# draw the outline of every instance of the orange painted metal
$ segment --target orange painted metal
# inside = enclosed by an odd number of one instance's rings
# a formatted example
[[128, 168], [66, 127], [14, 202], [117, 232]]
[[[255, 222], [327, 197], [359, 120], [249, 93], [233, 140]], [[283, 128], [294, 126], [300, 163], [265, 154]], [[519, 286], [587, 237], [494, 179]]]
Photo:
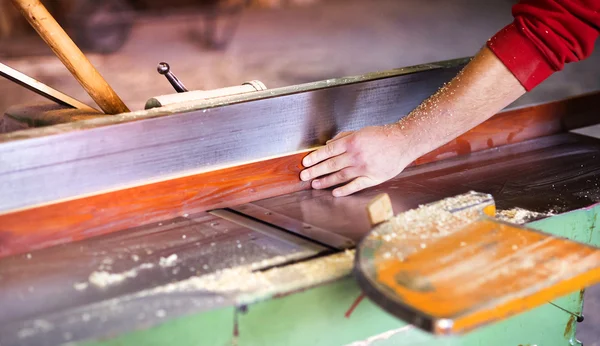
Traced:
[[[425, 316], [429, 316], [440, 325], [433, 327], [437, 332], [443, 334], [462, 333], [530, 309], [574, 291], [579, 290], [600, 281], [600, 249], [518, 226], [502, 223], [489, 218], [484, 218], [467, 225], [464, 229], [433, 241], [424, 241], [428, 245], [400, 261], [392, 255], [389, 259], [382, 258], [381, 251], [375, 253], [377, 264], [375, 268], [377, 281], [386, 288], [386, 292], [393, 292], [395, 298], [408, 308]], [[398, 247], [406, 246], [407, 239], [396, 239]]]

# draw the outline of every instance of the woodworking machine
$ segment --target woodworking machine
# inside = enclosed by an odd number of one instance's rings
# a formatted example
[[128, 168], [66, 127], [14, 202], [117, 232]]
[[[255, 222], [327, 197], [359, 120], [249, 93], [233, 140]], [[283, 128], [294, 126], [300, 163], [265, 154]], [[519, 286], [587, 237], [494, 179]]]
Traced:
[[[144, 110], [128, 110], [112, 90], [68, 64], [73, 55], [57, 54], [103, 110], [96, 110], [0, 64], [2, 74], [49, 98], [45, 105], [15, 105], [3, 115], [0, 142], [0, 345], [166, 345], [577, 345], [576, 325], [585, 321], [582, 311], [584, 289], [600, 281], [600, 159], [600, 139], [585, 134], [600, 121], [600, 94], [593, 93], [537, 105], [507, 109], [462, 136], [418, 160], [393, 180], [347, 197], [333, 198], [330, 191], [313, 190], [298, 178], [303, 157], [339, 132], [398, 121], [457, 74], [469, 59], [459, 59], [273, 89], [256, 80], [220, 90], [189, 91], [165, 62], [158, 65], [157, 82], [171, 82], [176, 93], [149, 98]], [[44, 39], [55, 40], [63, 33], [51, 35], [32, 23]]]

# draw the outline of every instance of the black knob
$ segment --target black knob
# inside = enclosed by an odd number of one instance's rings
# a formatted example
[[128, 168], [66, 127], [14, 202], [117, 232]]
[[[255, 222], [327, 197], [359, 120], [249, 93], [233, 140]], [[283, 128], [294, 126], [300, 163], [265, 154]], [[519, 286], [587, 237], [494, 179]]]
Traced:
[[162, 75], [164, 75], [170, 71], [170, 67], [166, 62], [162, 62], [158, 64], [157, 69], [158, 73]]
[[157, 68], [157, 72], [162, 75], [164, 75], [177, 92], [179, 93], [188, 91], [187, 89], [170, 70], [170, 66], [165, 62], [162, 62], [158, 64]]

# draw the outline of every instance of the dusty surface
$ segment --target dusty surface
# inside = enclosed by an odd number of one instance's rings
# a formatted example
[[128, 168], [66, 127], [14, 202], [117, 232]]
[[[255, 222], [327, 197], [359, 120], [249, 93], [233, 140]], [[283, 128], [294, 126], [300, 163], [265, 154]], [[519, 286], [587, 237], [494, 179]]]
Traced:
[[242, 305], [247, 304], [279, 294], [285, 294], [342, 278], [351, 275], [354, 257], [354, 250], [347, 250], [336, 254], [279, 267], [269, 267], [289, 260], [289, 258], [279, 257], [232, 268], [220, 270], [201, 276], [194, 276], [184, 280], [138, 293], [135, 297], [172, 292], [201, 291], [234, 297], [236, 304]]
[[[448, 1], [388, 0], [327, 0], [323, 4], [284, 9], [253, 9], [246, 12], [229, 47], [223, 52], [208, 51], [200, 47], [189, 34], [199, 24], [196, 14], [139, 19], [126, 45], [116, 54], [106, 56], [90, 55], [90, 59], [132, 110], [142, 109], [147, 99], [174, 91], [164, 78], [155, 72], [159, 61], [169, 61], [173, 71], [189, 89], [209, 89], [239, 84], [247, 80], [259, 79], [270, 88], [344, 76], [353, 75], [472, 55], [477, 51], [492, 34], [510, 21], [510, 6], [514, 1], [503, 0], [487, 1], [465, 0]], [[40, 39], [34, 37], [15, 41], [0, 40], [0, 61], [91, 105], [92, 101], [56, 58], [48, 54]], [[516, 103], [541, 102], [600, 89], [600, 48], [585, 62], [568, 66], [564, 72], [555, 75]], [[585, 321], [578, 325], [578, 335], [586, 346], [600, 345], [600, 287], [593, 287], [586, 294]], [[0, 113], [13, 104], [43, 101], [40, 97], [6, 80], [0, 80]], [[25, 52], [16, 57], [15, 52]]]
[[503, 210], [499, 210], [496, 215], [497, 219], [508, 222], [518, 224], [523, 224], [542, 218], [547, 217], [553, 215], [549, 213], [545, 214], [535, 212], [520, 208], [512, 208], [514, 209]]

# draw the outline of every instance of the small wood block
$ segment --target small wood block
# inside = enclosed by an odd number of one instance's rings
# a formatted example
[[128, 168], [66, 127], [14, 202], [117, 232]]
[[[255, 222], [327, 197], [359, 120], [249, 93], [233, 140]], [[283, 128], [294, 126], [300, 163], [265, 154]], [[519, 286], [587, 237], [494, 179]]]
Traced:
[[371, 200], [366, 207], [369, 219], [371, 225], [374, 226], [388, 220], [394, 216], [391, 200], [388, 194], [384, 193], [378, 195]]
[[473, 213], [461, 215], [429, 206], [400, 214], [377, 227], [362, 241], [357, 250], [356, 269], [357, 278], [366, 295], [388, 312], [431, 333], [438, 334], [460, 334], [510, 317], [572, 292], [577, 291], [600, 281], [600, 249], [580, 243], [516, 225], [502, 222], [487, 216], [486, 210], [477, 217]]

